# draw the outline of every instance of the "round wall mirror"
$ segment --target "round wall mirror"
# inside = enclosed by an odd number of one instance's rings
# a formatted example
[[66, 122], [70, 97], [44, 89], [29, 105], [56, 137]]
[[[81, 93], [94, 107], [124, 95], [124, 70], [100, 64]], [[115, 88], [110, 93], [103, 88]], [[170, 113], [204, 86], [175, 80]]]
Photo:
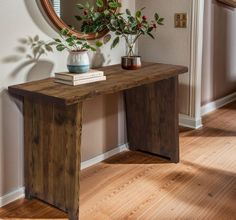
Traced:
[[[64, 28], [66, 28], [70, 30], [71, 34], [75, 34], [78, 38], [85, 38], [89, 40], [93, 40], [93, 39], [102, 37], [108, 33], [107, 29], [100, 32], [98, 34], [94, 33], [90, 33], [85, 35], [84, 33], [80, 32], [82, 22], [77, 19], [76, 20], [76, 16], [80, 16], [83, 11], [78, 9], [76, 5], [80, 3], [84, 4], [86, 2], [83, 0], [41, 0], [41, 3], [48, 17], [56, 27], [60, 30]], [[95, 8], [96, 6], [96, 0], [88, 0], [89, 3], [94, 5]], [[104, 0], [104, 5], [108, 4], [106, 0]], [[74, 29], [70, 28], [73, 27]]]

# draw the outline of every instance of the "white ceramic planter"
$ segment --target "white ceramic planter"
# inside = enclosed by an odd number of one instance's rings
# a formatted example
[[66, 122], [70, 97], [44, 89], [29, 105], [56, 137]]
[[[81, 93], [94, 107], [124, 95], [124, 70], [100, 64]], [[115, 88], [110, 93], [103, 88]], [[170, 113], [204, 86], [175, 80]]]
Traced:
[[80, 50], [82, 51], [70, 51], [68, 56], [67, 63], [67, 67], [69, 71], [69, 72], [74, 73], [85, 73], [89, 71], [90, 67], [90, 63], [88, 53], [88, 51], [84, 50]]

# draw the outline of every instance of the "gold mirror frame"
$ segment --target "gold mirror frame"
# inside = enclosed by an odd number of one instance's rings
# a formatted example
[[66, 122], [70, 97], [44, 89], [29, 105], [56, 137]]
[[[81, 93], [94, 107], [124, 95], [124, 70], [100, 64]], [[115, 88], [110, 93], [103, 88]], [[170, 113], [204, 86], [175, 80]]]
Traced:
[[51, 4], [50, 0], [40, 0], [41, 2], [41, 4], [45, 12], [52, 23], [60, 30], [61, 30], [64, 28], [68, 29], [69, 30], [71, 34], [75, 35], [79, 38], [84, 38], [88, 40], [93, 40], [99, 38], [100, 38], [106, 35], [109, 31], [110, 30], [106, 29], [102, 31], [97, 34], [95, 33], [85, 34], [76, 30], [72, 30], [63, 20], [59, 18]]

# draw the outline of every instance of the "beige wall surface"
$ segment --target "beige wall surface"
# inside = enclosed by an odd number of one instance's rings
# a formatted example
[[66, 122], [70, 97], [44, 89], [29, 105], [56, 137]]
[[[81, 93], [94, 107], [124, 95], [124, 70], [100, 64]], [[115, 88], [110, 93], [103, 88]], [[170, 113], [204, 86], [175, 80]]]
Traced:
[[[154, 0], [137, 0], [136, 5], [137, 9], [139, 8], [146, 7], [144, 12], [149, 18], [156, 12], [158, 12], [160, 16], [165, 18], [164, 25], [158, 28], [155, 40], [148, 38], [142, 38], [139, 41], [139, 52], [142, 56], [144, 60], [156, 62], [176, 64], [181, 65], [190, 66], [190, 54], [191, 50], [190, 46], [191, 36], [191, 11], [192, 1], [188, 0]], [[180, 91], [180, 112], [185, 114], [189, 114], [190, 84], [190, 76], [188, 72], [180, 77], [179, 83]], [[174, 13], [188, 13], [188, 27], [185, 29], [174, 28]]]
[[[0, 118], [1, 122], [0, 127], [0, 196], [12, 191], [23, 186], [23, 126], [22, 105], [21, 101], [8, 95], [7, 90], [7, 86], [52, 76], [54, 72], [66, 70], [66, 53], [54, 53], [44, 57], [37, 63], [33, 63], [26, 59], [26, 53], [19, 42], [19, 39], [28, 36], [33, 36], [38, 35], [43, 39], [47, 41], [51, 37], [55, 37], [56, 33], [48, 24], [43, 17], [36, 2], [31, 0], [10, 0], [6, 1], [0, 1], [0, 12], [1, 16], [0, 23], [1, 32], [0, 51], [0, 67], [1, 71], [0, 80], [0, 87], [1, 91], [0, 100]], [[96, 98], [86, 102], [83, 109], [84, 113], [84, 126], [82, 136], [82, 160], [87, 160], [114, 148], [126, 142], [125, 116], [124, 112], [122, 94], [115, 94]], [[110, 45], [105, 46], [99, 53], [91, 57], [94, 63], [98, 66], [115, 64], [120, 62], [120, 57], [126, 52], [123, 42], [119, 47], [112, 51], [110, 49]], [[132, 10], [135, 6], [135, 0], [128, 1], [124, 1], [125, 7], [130, 7]]]
[[212, 101], [216, 100], [236, 91], [236, 10], [225, 6], [214, 1], [205, 1], [205, 17], [204, 36], [203, 59], [202, 84], [202, 105], [206, 104]]

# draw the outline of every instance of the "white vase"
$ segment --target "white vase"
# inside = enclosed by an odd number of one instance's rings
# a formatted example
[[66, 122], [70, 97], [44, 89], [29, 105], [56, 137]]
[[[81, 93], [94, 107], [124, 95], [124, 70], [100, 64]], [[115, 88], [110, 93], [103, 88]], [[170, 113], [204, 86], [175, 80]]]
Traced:
[[67, 67], [70, 73], [76, 73], [80, 74], [81, 73], [85, 73], [89, 71], [90, 67], [90, 63], [89, 59], [88, 52], [87, 50], [83, 50], [79, 51], [70, 51], [68, 56], [67, 63]]

